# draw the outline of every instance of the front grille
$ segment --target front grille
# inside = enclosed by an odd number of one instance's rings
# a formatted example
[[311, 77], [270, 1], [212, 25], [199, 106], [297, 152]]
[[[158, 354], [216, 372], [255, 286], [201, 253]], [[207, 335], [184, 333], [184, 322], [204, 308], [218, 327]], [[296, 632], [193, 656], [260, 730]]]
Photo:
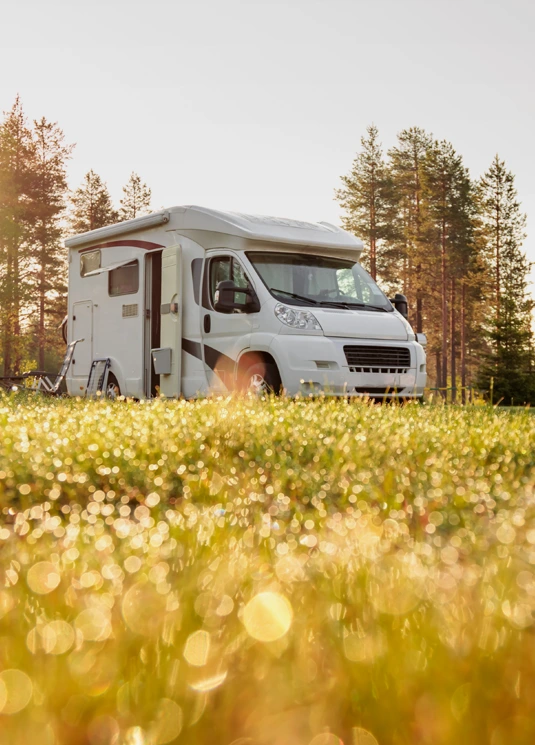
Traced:
[[410, 349], [402, 347], [386, 347], [366, 345], [344, 345], [344, 352], [351, 372], [374, 373], [405, 373], [410, 367]]

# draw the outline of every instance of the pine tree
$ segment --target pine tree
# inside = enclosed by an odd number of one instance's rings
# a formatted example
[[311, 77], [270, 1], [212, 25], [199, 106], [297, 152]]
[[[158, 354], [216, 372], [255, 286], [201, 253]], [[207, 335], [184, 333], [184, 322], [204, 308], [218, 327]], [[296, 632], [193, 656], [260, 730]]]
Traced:
[[120, 201], [121, 207], [119, 213], [119, 219], [122, 221], [132, 219], [144, 214], [150, 213], [151, 190], [146, 183], [142, 183], [139, 175], [132, 171], [128, 182], [123, 188], [123, 197]]
[[56, 333], [48, 338], [46, 333], [47, 319], [52, 321], [55, 328], [66, 311], [66, 256], [61, 242], [62, 234], [62, 219], [65, 213], [67, 192], [66, 164], [72, 153], [72, 146], [65, 145], [63, 132], [56, 123], [48, 122], [44, 117], [35, 122], [33, 131], [35, 146], [32, 234], [32, 252], [34, 261], [37, 267], [37, 356], [39, 369], [45, 369], [45, 352], [56, 339]]
[[422, 177], [425, 160], [433, 142], [432, 136], [420, 128], [414, 127], [400, 131], [398, 135], [398, 144], [389, 150], [390, 168], [394, 191], [397, 198], [396, 234], [395, 240], [399, 245], [399, 252], [403, 265], [403, 292], [411, 299], [415, 294], [416, 308], [414, 316], [414, 327], [419, 334], [423, 331], [423, 306], [426, 283], [422, 271], [422, 253], [425, 249], [423, 226], [425, 222]]
[[500, 296], [507, 291], [502, 265], [505, 252], [512, 256], [519, 249], [525, 237], [526, 219], [520, 210], [513, 174], [506, 169], [505, 162], [496, 155], [489, 169], [480, 180], [478, 190], [481, 231], [486, 247], [486, 257], [493, 274], [492, 304], [496, 320], [500, 315]]
[[526, 219], [520, 208], [515, 187], [513, 174], [507, 170], [503, 160], [496, 156], [489, 169], [480, 180], [478, 200], [482, 237], [485, 244], [485, 256], [492, 282], [490, 289], [490, 303], [494, 313], [493, 323], [486, 329], [489, 345], [479, 377], [480, 386], [490, 390], [490, 379], [494, 378], [494, 400], [503, 399], [504, 403], [535, 403], [535, 387], [532, 370], [533, 366], [531, 315], [535, 304], [528, 294], [528, 276], [531, 266], [521, 249], [525, 234]]
[[72, 231], [76, 233], [84, 232], [118, 222], [118, 214], [114, 208], [107, 187], [98, 174], [91, 170], [85, 176], [82, 184], [74, 193], [71, 200], [71, 211], [70, 226]]
[[449, 142], [435, 142], [427, 154], [423, 171], [423, 176], [426, 222], [425, 228], [426, 240], [430, 248], [422, 264], [422, 270], [427, 276], [431, 302], [438, 309], [440, 322], [433, 330], [433, 350], [436, 356], [437, 385], [445, 389], [448, 384], [448, 361], [450, 362], [452, 389], [456, 390], [457, 327], [458, 283], [466, 275], [473, 238], [473, 201], [472, 187], [468, 172], [461, 159]]
[[30, 298], [30, 259], [27, 249], [31, 223], [31, 207], [34, 187], [32, 167], [35, 154], [35, 145], [23, 111], [21, 102], [18, 96], [11, 110], [6, 113], [0, 128], [0, 329], [2, 340], [2, 352], [4, 375], [20, 369], [23, 357], [24, 347], [22, 314], [25, 304]]
[[355, 234], [368, 245], [369, 253], [366, 264], [374, 280], [379, 274], [384, 281], [391, 281], [397, 277], [399, 264], [397, 255], [388, 242], [392, 236], [394, 211], [392, 181], [384, 160], [376, 126], [372, 125], [367, 128], [367, 136], [361, 138], [361, 152], [355, 157], [350, 175], [342, 177], [344, 188], [336, 190], [336, 198], [347, 213], [342, 219], [344, 228]]

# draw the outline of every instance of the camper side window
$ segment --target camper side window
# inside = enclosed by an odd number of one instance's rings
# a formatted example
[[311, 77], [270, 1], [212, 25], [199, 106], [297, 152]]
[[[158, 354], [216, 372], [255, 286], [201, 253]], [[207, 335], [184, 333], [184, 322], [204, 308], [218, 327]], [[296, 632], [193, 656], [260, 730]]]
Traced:
[[109, 297], [118, 296], [137, 293], [139, 288], [139, 262], [136, 260], [108, 272], [108, 281]]
[[101, 255], [100, 250], [95, 250], [97, 251], [93, 251], [80, 254], [80, 274], [83, 278], [90, 272], [94, 271], [100, 268], [101, 264]]

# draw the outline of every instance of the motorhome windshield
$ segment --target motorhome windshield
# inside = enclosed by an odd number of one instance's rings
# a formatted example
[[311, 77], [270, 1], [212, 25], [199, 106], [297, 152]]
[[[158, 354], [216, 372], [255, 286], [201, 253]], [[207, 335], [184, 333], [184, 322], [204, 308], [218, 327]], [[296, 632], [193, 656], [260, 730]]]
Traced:
[[247, 255], [266, 286], [274, 297], [287, 304], [298, 305], [308, 304], [329, 307], [366, 308], [383, 311], [393, 311], [392, 305], [371, 277], [360, 264], [336, 258], [318, 256], [307, 254], [295, 254], [271, 252], [248, 252]]

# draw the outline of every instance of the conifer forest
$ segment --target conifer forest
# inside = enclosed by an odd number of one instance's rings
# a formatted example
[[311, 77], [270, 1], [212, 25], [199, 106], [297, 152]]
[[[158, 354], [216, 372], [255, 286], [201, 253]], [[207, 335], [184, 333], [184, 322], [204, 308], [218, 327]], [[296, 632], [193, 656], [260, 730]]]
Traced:
[[[355, 157], [333, 193], [342, 210], [342, 226], [364, 241], [363, 265], [386, 292], [406, 294], [409, 302], [409, 319], [414, 331], [427, 334], [428, 386], [452, 402], [463, 402], [477, 394], [507, 404], [535, 403], [535, 381], [531, 322], [534, 303], [528, 287], [530, 266], [523, 249], [527, 226], [513, 174], [499, 155], [490, 154], [487, 172], [474, 178], [453, 145], [416, 126], [400, 130], [395, 145], [384, 151], [378, 128], [371, 124], [357, 145]], [[67, 182], [67, 166], [75, 147], [66, 141], [61, 126], [44, 118], [29, 123], [19, 98], [0, 123], [0, 369], [4, 375], [31, 369], [55, 369], [64, 352], [59, 326], [66, 311], [66, 252], [62, 245], [66, 235], [86, 231], [151, 212], [151, 191], [135, 172], [127, 176], [119, 206], [114, 205], [104, 179], [91, 169], [73, 189]]]

